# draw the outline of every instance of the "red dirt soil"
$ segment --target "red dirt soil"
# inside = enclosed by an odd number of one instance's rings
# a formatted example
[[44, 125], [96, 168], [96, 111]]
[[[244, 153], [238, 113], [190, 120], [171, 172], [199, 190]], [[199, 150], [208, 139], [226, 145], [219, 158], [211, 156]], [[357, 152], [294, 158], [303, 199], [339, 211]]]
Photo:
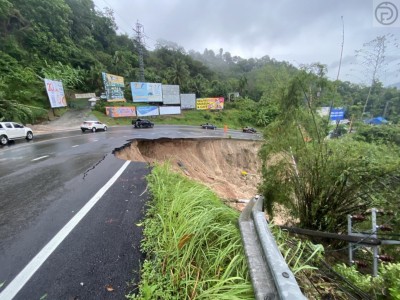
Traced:
[[261, 180], [261, 161], [258, 156], [258, 152], [262, 144], [260, 141], [255, 141], [224, 139], [207, 140], [191, 139], [159, 139], [157, 140], [139, 140], [133, 141], [130, 145], [114, 154], [123, 160], [139, 161], [151, 163], [169, 161], [176, 172], [180, 172], [191, 178], [204, 184], [214, 191], [221, 198], [232, 206], [240, 210], [246, 205], [237, 201], [244, 199], [249, 199], [257, 194], [257, 187]]

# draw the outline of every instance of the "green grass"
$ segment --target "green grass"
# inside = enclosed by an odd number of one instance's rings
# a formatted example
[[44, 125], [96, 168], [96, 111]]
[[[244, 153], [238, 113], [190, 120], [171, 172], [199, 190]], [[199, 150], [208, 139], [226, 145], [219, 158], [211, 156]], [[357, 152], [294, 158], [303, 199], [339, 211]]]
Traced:
[[143, 266], [140, 292], [137, 296], [133, 295], [128, 296], [129, 299], [254, 299], [252, 285], [249, 277], [247, 264], [242, 245], [238, 222], [239, 213], [223, 204], [221, 200], [209, 189], [176, 173], [171, 172], [168, 165], [155, 167], [148, 177], [149, 185], [153, 198], [146, 215], [142, 250], [147, 254], [147, 258]]

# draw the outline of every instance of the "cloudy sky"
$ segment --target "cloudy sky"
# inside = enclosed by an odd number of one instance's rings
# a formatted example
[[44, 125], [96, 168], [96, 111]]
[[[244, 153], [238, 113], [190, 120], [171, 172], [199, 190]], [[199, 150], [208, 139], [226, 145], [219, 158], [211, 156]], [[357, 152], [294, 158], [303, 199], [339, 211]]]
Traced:
[[[174, 42], [183, 47], [186, 51], [195, 50], [202, 53], [205, 48], [212, 49], [217, 53], [221, 47], [226, 52], [246, 58], [258, 58], [267, 55], [280, 61], [284, 60], [296, 65], [318, 62], [328, 65], [328, 73], [331, 78], [336, 78], [338, 70], [342, 40], [342, 15], [344, 27], [344, 43], [342, 69], [338, 79], [367, 84], [370, 80], [366, 76], [355, 56], [355, 51], [363, 48], [363, 44], [372, 40], [381, 35], [392, 34], [391, 42], [387, 50], [388, 64], [380, 76], [381, 81], [387, 84], [400, 82], [399, 65], [400, 49], [396, 48], [397, 41], [400, 37], [400, 15], [393, 24], [379, 27], [375, 17], [375, 8], [385, 0], [249, 0], [245, 1], [231, 0], [94, 0], [97, 9], [112, 8], [120, 32], [133, 36], [133, 29], [137, 20], [143, 25], [148, 49], [152, 50], [157, 40], [162, 39]], [[390, 0], [394, 7], [400, 12], [400, 0]], [[383, 16], [389, 17], [389, 13], [385, 10]]]

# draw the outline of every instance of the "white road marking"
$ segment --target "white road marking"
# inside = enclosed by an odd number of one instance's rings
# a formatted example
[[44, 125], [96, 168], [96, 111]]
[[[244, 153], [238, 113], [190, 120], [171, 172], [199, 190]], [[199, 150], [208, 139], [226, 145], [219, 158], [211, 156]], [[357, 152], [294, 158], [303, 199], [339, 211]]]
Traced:
[[31, 161], [35, 161], [49, 157], [49, 155], [44, 155], [46, 156], [42, 156], [31, 160]]
[[12, 300], [22, 288], [35, 273], [46, 260], [55, 250], [68, 235], [85, 216], [94, 206], [115, 182], [129, 165], [130, 161], [127, 161], [117, 172], [84, 206], [43, 248], [5, 288], [0, 294], [0, 300]]
[[79, 147], [79, 145], [75, 145], [73, 146], [72, 147], [72, 148]]

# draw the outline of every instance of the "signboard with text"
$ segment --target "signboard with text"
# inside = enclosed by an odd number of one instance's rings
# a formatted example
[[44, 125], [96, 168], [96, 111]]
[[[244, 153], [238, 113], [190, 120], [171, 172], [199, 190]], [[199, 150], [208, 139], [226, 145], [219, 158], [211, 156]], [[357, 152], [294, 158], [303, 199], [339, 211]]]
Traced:
[[199, 110], [220, 110], [224, 108], [224, 98], [222, 97], [218, 97], [220, 98], [200, 98], [196, 99], [196, 109]]
[[66, 107], [67, 105], [66, 99], [63, 88], [62, 82], [48, 79], [45, 79], [45, 85], [46, 89], [49, 99], [51, 107], [51, 108]]
[[84, 93], [82, 94], [75, 94], [75, 99], [83, 99], [96, 98], [96, 94], [94, 93]]
[[163, 101], [162, 96], [162, 87], [161, 83], [157, 83], [135, 82], [131, 82], [131, 89], [133, 102], [161, 102]]
[[331, 109], [330, 114], [330, 120], [333, 121], [339, 121], [344, 119], [345, 111], [344, 109], [340, 109], [334, 108], [336, 109]]
[[133, 107], [106, 107], [106, 114], [107, 116], [115, 118], [116, 117], [132, 117], [136, 116], [136, 107], [132, 106]]
[[107, 101], [110, 102], [114, 102], [121, 101], [125, 102], [124, 93], [123, 91], [124, 87], [124, 79], [123, 77], [102, 72], [102, 77], [106, 93]]

